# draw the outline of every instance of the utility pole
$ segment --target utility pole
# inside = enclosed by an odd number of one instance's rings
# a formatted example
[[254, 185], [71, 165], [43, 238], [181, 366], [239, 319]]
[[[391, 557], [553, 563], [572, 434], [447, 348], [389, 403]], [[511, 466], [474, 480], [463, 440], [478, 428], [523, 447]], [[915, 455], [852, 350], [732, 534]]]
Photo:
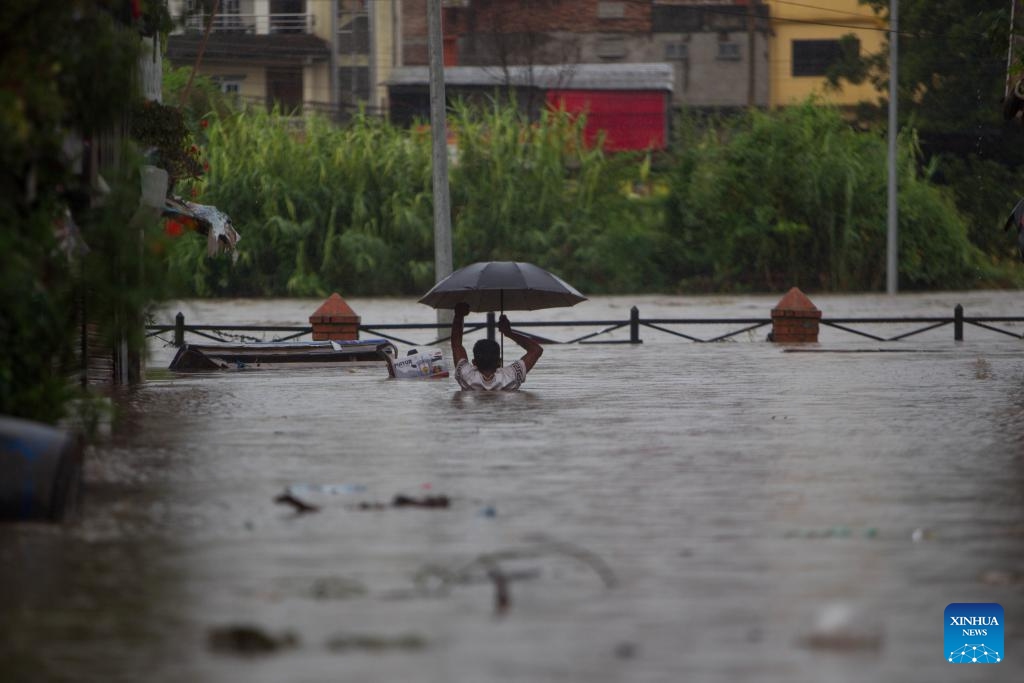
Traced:
[[[448, 161], [442, 31], [441, 0], [427, 0], [430, 91], [430, 110], [432, 141], [432, 181], [434, 213], [435, 283], [450, 275], [453, 269], [449, 196]], [[437, 321], [439, 325], [450, 325], [453, 311], [437, 309]]]
[[337, 123], [340, 119], [340, 86], [338, 68], [339, 37], [338, 14], [339, 9], [338, 0], [330, 0], [330, 19], [329, 23], [331, 36], [330, 43], [330, 58], [329, 62], [330, 74], [330, 92], [331, 118]]
[[755, 10], [756, 0], [749, 0], [747, 7], [747, 22], [748, 44], [747, 58], [748, 62], [748, 80], [747, 103], [748, 108], [755, 106], [755, 94], [756, 72], [755, 53], [756, 45], [755, 22]]
[[887, 237], [887, 293], [891, 295], [896, 294], [898, 289], [898, 205], [897, 182], [897, 143], [898, 123], [897, 119], [898, 81], [898, 0], [890, 0], [889, 40], [890, 44], [890, 70], [888, 120], [888, 188]]

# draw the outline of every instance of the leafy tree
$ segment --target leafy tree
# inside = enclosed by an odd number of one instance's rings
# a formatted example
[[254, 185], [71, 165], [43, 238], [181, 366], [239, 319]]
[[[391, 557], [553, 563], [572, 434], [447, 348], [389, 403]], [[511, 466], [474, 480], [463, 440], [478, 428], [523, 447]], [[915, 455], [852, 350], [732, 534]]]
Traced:
[[138, 220], [139, 177], [130, 158], [100, 160], [105, 189], [91, 185], [89, 145], [112, 133], [128, 117], [136, 97], [133, 85], [141, 44], [138, 33], [166, 29], [167, 11], [160, 0], [134, 3], [117, 0], [24, 1], [0, 3], [0, 225], [0, 412], [53, 422], [60, 418], [73, 391], [71, 375], [75, 368], [82, 311], [104, 340], [127, 336], [138, 348], [141, 344], [139, 320], [143, 300], [153, 295], [143, 274], [156, 272], [149, 260], [157, 239], [154, 227]]
[[[977, 127], [996, 125], [1001, 117], [1001, 106], [1006, 78], [1006, 60], [1009, 31], [1009, 4], [1003, 0], [977, 0], [967, 3], [957, 0], [899, 0], [899, 85], [901, 121], [910, 122], [922, 132], [951, 132], [976, 131]], [[829, 79], [838, 86], [845, 79], [857, 83], [869, 80], [879, 88], [880, 104], [884, 106], [888, 96], [889, 52], [887, 44], [880, 53], [863, 55], [860, 59], [844, 59], [830, 70]], [[888, 14], [889, 0], [859, 0], [883, 16]]]
[[[971, 240], [997, 261], [1012, 258], [1014, 242], [1001, 231], [1002, 222], [1024, 189], [1019, 170], [1024, 162], [1024, 127], [1020, 121], [1004, 122], [1002, 102], [1008, 81], [1007, 57], [1010, 23], [1010, 3], [1005, 0], [899, 0], [899, 113], [901, 126], [912, 126], [919, 131], [923, 163], [934, 162], [935, 180], [952, 188], [957, 206], [968, 220]], [[881, 126], [886, 119], [889, 53], [887, 45], [881, 52], [838, 63], [830, 72], [830, 80], [839, 87], [845, 79], [856, 83], [869, 79], [880, 88], [879, 102], [859, 108], [860, 117]], [[864, 4], [886, 16], [889, 0], [860, 0]], [[1010, 82], [1020, 76], [1024, 52], [1017, 51], [1017, 62], [1011, 68]]]

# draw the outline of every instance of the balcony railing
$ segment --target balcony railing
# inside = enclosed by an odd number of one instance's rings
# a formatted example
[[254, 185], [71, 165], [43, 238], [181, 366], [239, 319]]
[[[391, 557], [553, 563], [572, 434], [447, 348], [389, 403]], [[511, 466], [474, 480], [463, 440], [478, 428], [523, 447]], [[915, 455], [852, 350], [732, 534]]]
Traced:
[[[315, 26], [315, 15], [304, 13], [244, 14], [237, 13], [217, 14], [213, 21], [212, 31], [218, 33], [243, 33], [260, 35], [290, 33], [312, 33]], [[186, 33], [204, 32], [206, 28], [207, 16], [197, 14], [186, 17], [184, 26]]]

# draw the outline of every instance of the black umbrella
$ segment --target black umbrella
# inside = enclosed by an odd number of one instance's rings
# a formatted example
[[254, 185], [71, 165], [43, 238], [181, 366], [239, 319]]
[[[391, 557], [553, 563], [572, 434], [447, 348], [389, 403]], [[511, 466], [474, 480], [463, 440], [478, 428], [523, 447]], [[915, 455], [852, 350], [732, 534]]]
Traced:
[[436, 284], [419, 302], [436, 308], [453, 309], [460, 303], [464, 302], [469, 305], [471, 311], [482, 312], [512, 310], [535, 310], [548, 308], [572, 306], [587, 299], [580, 292], [550, 272], [530, 263], [505, 261], [477, 262], [457, 270]]
[[[533, 264], [523, 262], [495, 261], [475, 263], [457, 270], [436, 284], [419, 302], [437, 308], [454, 309], [460, 302], [468, 304], [471, 311], [482, 312], [512, 310], [534, 310], [558, 307], [569, 307], [587, 299], [570, 285], [551, 273]], [[504, 337], [502, 336], [502, 363]]]

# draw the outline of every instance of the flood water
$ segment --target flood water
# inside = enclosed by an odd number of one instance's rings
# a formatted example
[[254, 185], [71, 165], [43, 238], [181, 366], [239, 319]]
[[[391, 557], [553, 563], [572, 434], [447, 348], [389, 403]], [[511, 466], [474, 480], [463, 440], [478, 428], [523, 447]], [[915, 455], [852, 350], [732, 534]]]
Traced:
[[[765, 328], [716, 344], [697, 344], [645, 327], [641, 344], [550, 345], [520, 392], [498, 395], [461, 394], [453, 381], [388, 381], [383, 365], [178, 375], [163, 372], [174, 351], [154, 339], [150, 381], [122, 396], [119, 426], [87, 454], [85, 504], [79, 521], [61, 526], [11, 525], [0, 528], [0, 679], [15, 681], [363, 681], [369, 682], [724, 681], [1020, 681], [1024, 671], [1024, 341], [969, 325], [958, 344], [950, 326], [885, 344], [825, 327], [819, 344], [797, 350], [764, 342]], [[516, 320], [625, 320], [635, 304], [643, 317], [766, 317], [779, 297], [608, 297], [560, 310], [513, 314]], [[825, 316], [947, 316], [961, 302], [969, 315], [1024, 315], [1020, 291], [812, 297]], [[1005, 662], [980, 668], [946, 664], [942, 612], [952, 602], [997, 602], [1006, 610]], [[177, 302], [160, 314], [165, 322], [181, 309], [188, 323], [304, 324], [320, 300]], [[350, 300], [365, 323], [432, 322], [435, 313], [408, 300]], [[245, 655], [211, 645], [211, 635], [235, 625], [290, 641], [273, 652]], [[300, 515], [273, 500], [286, 486], [338, 485], [310, 495], [322, 510]], [[387, 504], [397, 495], [451, 497], [448, 509], [393, 508]], [[565, 340], [590, 330], [543, 328], [536, 333]], [[889, 337], [916, 326], [859, 326]], [[488, 566], [507, 590], [501, 609]], [[425, 344], [429, 334], [405, 330], [396, 335]], [[704, 339], [719, 328], [677, 328]]]

